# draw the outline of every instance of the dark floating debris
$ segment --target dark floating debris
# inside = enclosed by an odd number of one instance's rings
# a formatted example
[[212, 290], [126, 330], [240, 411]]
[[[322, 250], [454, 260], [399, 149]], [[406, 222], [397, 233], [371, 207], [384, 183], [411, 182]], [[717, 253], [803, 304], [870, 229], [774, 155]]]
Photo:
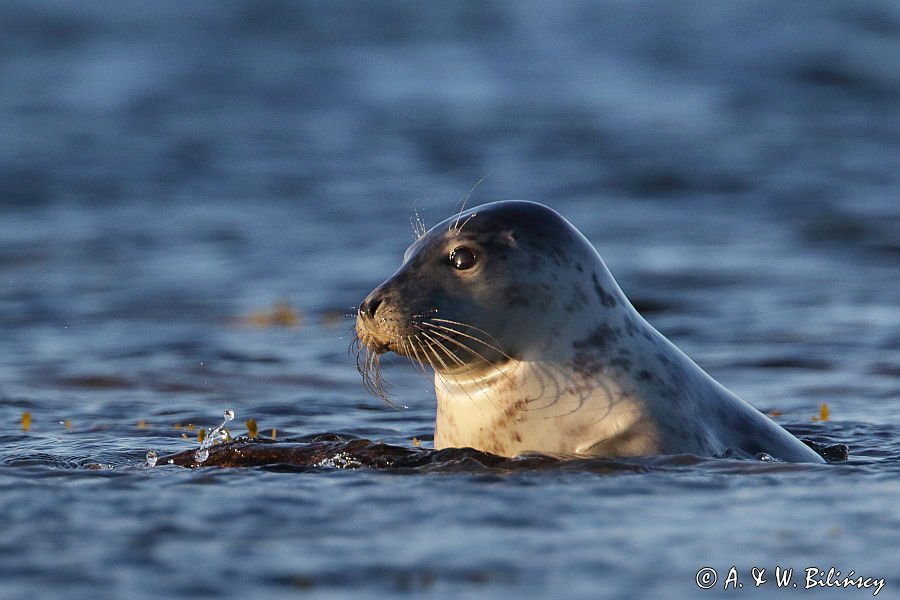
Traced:
[[845, 444], [841, 443], [831, 445], [820, 443], [810, 439], [805, 438], [801, 438], [801, 441], [811, 448], [828, 462], [846, 462], [849, 458], [849, 446]]
[[[199, 456], [196, 449], [187, 450], [171, 455], [157, 458], [152, 464], [188, 467], [269, 467], [288, 470], [329, 469], [414, 469], [475, 472], [488, 470], [497, 472], [531, 470], [549, 467], [569, 468], [594, 472], [644, 472], [667, 466], [686, 466], [720, 460], [697, 457], [656, 457], [646, 460], [605, 459], [596, 457], [568, 459], [542, 454], [528, 454], [510, 458], [466, 448], [451, 448], [440, 450], [392, 445], [363, 439], [347, 439], [334, 434], [322, 434], [303, 441], [278, 441], [243, 437], [211, 446]], [[805, 438], [803, 441], [829, 462], [842, 462], [848, 460], [849, 450], [845, 444], [825, 445]]]
[[435, 450], [412, 447], [396, 446], [364, 439], [346, 440], [332, 434], [326, 434], [305, 442], [297, 442], [242, 438], [208, 447], [208, 453], [199, 460], [195, 448], [172, 455], [158, 458], [155, 464], [160, 465], [168, 464], [192, 468], [201, 467], [245, 467], [276, 466], [296, 468], [367, 468], [380, 469], [459, 465], [471, 470], [479, 465], [488, 468], [533, 468], [560, 462], [558, 458], [538, 454], [509, 458], [469, 449], [457, 449]]

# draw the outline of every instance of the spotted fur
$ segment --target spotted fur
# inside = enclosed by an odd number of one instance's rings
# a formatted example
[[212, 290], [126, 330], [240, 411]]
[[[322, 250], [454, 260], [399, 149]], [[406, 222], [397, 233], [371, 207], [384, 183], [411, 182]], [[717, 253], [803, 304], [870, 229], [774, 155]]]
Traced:
[[[821, 462], [821, 458], [803, 443], [716, 382], [642, 318], [628, 300], [589, 241], [559, 214], [537, 203], [505, 200], [470, 209], [442, 222], [419, 237], [407, 251], [400, 269], [372, 292], [361, 305], [357, 322], [361, 369], [370, 385], [377, 376], [377, 355], [390, 350], [434, 369], [437, 402], [435, 448], [467, 446], [510, 457], [529, 450], [568, 455], [612, 456], [685, 453], [708, 456], [751, 456], [761, 452], [788, 461]], [[448, 257], [462, 246], [478, 257], [473, 268], [455, 269]]]

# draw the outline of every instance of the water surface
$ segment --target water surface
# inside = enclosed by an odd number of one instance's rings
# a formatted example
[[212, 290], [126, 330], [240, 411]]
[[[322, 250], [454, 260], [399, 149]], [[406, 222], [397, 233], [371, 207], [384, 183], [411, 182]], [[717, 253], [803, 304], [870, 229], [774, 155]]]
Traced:
[[[878, 598], [898, 597], [900, 393], [900, 13], [892, 1], [859, 4], [751, 2], [548, 3], [540, 2], [357, 5], [307, 2], [154, 3], [144, 6], [83, 2], [7, 2], [0, 9], [0, 384], [0, 594], [3, 598], [446, 597], [696, 598], [747, 595], [870, 597], [872, 590], [818, 590], [752, 588], [752, 567], [830, 568], [888, 580]], [[219, 425], [223, 409], [235, 409], [234, 434], [252, 417], [264, 435], [293, 440], [328, 432], [406, 446], [431, 444], [435, 404], [430, 380], [399, 360], [386, 369], [398, 411], [367, 395], [349, 355], [353, 306], [398, 266], [417, 214], [432, 225], [453, 213], [462, 197], [482, 178], [469, 203], [517, 197], [544, 202], [564, 214], [594, 242], [624, 290], [652, 323], [720, 381], [800, 436], [851, 445], [848, 463], [817, 466], [655, 457], [626, 466], [599, 461], [497, 469], [459, 456], [435, 466], [400, 470], [142, 467], [147, 450], [169, 453], [196, 447], [196, 428]], [[296, 325], [268, 327], [260, 315], [282, 301], [297, 311]], [[698, 590], [694, 574], [707, 565], [721, 576], [715, 591]], [[744, 590], [721, 590], [731, 565], [739, 569]], [[816, 420], [825, 402], [831, 419]]]

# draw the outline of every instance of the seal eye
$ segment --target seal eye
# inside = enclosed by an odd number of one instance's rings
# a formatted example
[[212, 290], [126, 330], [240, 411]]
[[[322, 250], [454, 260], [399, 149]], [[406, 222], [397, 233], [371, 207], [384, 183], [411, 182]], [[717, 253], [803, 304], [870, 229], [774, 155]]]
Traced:
[[470, 248], [462, 246], [463, 247], [458, 247], [451, 251], [449, 258], [452, 265], [459, 270], [466, 270], [472, 268], [477, 263], [477, 258], [474, 252]]

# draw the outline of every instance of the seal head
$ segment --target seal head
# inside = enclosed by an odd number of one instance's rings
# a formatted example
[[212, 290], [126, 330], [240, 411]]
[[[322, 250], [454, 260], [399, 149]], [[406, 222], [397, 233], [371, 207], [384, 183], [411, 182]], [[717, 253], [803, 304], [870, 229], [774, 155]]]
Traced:
[[532, 451], [569, 455], [631, 456], [664, 453], [752, 456], [763, 452], [784, 460], [822, 462], [814, 451], [717, 383], [643, 319], [626, 298], [591, 243], [563, 217], [546, 206], [526, 201], [499, 201], [471, 209], [435, 225], [408, 248], [400, 268], [360, 303], [356, 326], [357, 338], [366, 354], [360, 370], [373, 390], [380, 392], [377, 364], [378, 355], [392, 350], [434, 370], [437, 405], [435, 448], [466, 446], [507, 456]]

